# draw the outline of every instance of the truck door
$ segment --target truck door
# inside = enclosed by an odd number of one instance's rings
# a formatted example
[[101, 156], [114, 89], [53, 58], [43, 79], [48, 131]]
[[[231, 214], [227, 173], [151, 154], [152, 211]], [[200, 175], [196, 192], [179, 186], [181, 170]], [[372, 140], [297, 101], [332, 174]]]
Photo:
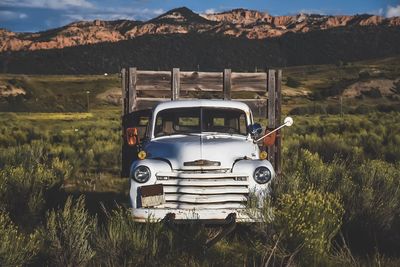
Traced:
[[[141, 144], [145, 141], [147, 137], [147, 133], [148, 125], [150, 121], [152, 114], [152, 110], [148, 109], [149, 110], [143, 110], [135, 111], [131, 113], [127, 114], [122, 117], [122, 135], [123, 139], [122, 146], [122, 164], [121, 177], [129, 177], [130, 167], [133, 161], [137, 159], [137, 155], [140, 150]], [[131, 136], [134, 134], [136, 136]]]

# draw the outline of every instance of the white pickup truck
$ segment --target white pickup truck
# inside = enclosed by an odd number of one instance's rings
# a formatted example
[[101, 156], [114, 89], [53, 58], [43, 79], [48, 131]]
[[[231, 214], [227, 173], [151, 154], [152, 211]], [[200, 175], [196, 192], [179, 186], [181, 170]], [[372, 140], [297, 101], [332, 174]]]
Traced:
[[139, 222], [152, 221], [160, 221], [166, 218], [177, 220], [200, 220], [216, 222], [224, 222], [229, 218], [239, 222], [255, 221], [253, 217], [249, 216], [246, 208], [250, 193], [263, 198], [269, 191], [271, 181], [275, 175], [273, 167], [266, 159], [266, 153], [261, 151], [256, 141], [262, 130], [260, 124], [254, 123], [251, 109], [243, 102], [215, 100], [177, 100], [158, 104], [154, 109], [137, 111], [124, 118], [125, 128], [123, 153], [130, 156], [129, 166], [125, 166], [125, 170], [129, 175], [131, 181], [130, 196], [134, 220]]

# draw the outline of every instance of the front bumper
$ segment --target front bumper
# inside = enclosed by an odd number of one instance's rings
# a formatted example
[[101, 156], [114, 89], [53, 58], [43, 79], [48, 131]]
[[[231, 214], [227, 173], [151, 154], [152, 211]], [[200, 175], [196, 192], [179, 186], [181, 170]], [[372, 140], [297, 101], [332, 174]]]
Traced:
[[194, 210], [180, 209], [160, 209], [142, 208], [132, 209], [133, 218], [135, 222], [159, 222], [168, 216], [173, 216], [176, 221], [186, 222], [195, 221], [201, 221], [207, 223], [220, 224], [226, 223], [226, 219], [229, 215], [234, 214], [237, 222], [262, 222], [262, 217], [258, 213], [245, 209], [201, 209]]

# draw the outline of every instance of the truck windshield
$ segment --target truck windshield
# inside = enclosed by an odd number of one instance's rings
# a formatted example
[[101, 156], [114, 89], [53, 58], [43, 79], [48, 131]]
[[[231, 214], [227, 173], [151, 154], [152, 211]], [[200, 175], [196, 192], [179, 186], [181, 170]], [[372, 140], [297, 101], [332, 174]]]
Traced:
[[204, 132], [221, 133], [247, 135], [247, 128], [246, 115], [244, 111], [238, 109], [228, 108], [212, 108], [197, 107], [193, 108], [184, 108], [168, 109], [160, 111], [157, 115], [154, 132], [155, 137], [179, 134], [200, 133]]

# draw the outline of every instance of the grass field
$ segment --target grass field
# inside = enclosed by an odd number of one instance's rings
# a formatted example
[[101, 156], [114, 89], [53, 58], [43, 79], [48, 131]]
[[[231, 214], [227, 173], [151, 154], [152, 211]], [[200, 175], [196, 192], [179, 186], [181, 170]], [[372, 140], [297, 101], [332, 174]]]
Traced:
[[[160, 224], [134, 224], [129, 214], [129, 180], [119, 177], [121, 161], [121, 109], [118, 104], [105, 101], [104, 93], [119, 90], [119, 75], [97, 76], [38, 76], [0, 75], [0, 90], [23, 89], [26, 96], [1, 97], [0, 110], [14, 112], [0, 112], [0, 266], [262, 266], [398, 266], [400, 262], [400, 131], [399, 92], [394, 82], [400, 77], [400, 58], [385, 59], [347, 64], [286, 68], [284, 72], [284, 114], [294, 114], [295, 125], [283, 131], [283, 176], [273, 182], [273, 192], [263, 212], [273, 212], [276, 219], [253, 225], [240, 225], [234, 232], [206, 252], [202, 246], [206, 237], [216, 231], [195, 223], [181, 229], [192, 237], [184, 238]], [[354, 84], [375, 80], [391, 81], [390, 95], [384, 87], [357, 96], [345, 97]], [[89, 93], [90, 108], [87, 112], [87, 89]], [[256, 118], [265, 127], [266, 119]]]
[[[134, 224], [127, 214], [129, 182], [119, 177], [120, 159], [120, 109], [95, 109], [90, 113], [0, 113], [0, 203], [1, 217], [6, 223], [0, 227], [2, 245], [19, 236], [24, 243], [18, 253], [6, 245], [0, 249], [1, 265], [21, 263], [35, 266], [47, 264], [60, 266], [70, 262], [80, 265], [138, 266], [143, 264], [156, 265], [225, 266], [260, 265], [269, 259], [270, 265], [290, 264], [307, 265], [398, 265], [400, 240], [398, 232], [400, 224], [400, 148], [400, 114], [395, 112], [383, 113], [372, 112], [365, 115], [317, 115], [295, 116], [295, 125], [284, 130], [284, 175], [274, 183], [273, 195], [269, 205], [277, 216], [274, 221], [252, 227], [242, 225], [231, 235], [203, 254], [201, 244], [211, 231], [199, 225], [191, 225], [186, 231], [197, 234], [190, 240], [183, 239], [160, 225], [146, 226]], [[85, 195], [85, 201], [76, 198]]]

